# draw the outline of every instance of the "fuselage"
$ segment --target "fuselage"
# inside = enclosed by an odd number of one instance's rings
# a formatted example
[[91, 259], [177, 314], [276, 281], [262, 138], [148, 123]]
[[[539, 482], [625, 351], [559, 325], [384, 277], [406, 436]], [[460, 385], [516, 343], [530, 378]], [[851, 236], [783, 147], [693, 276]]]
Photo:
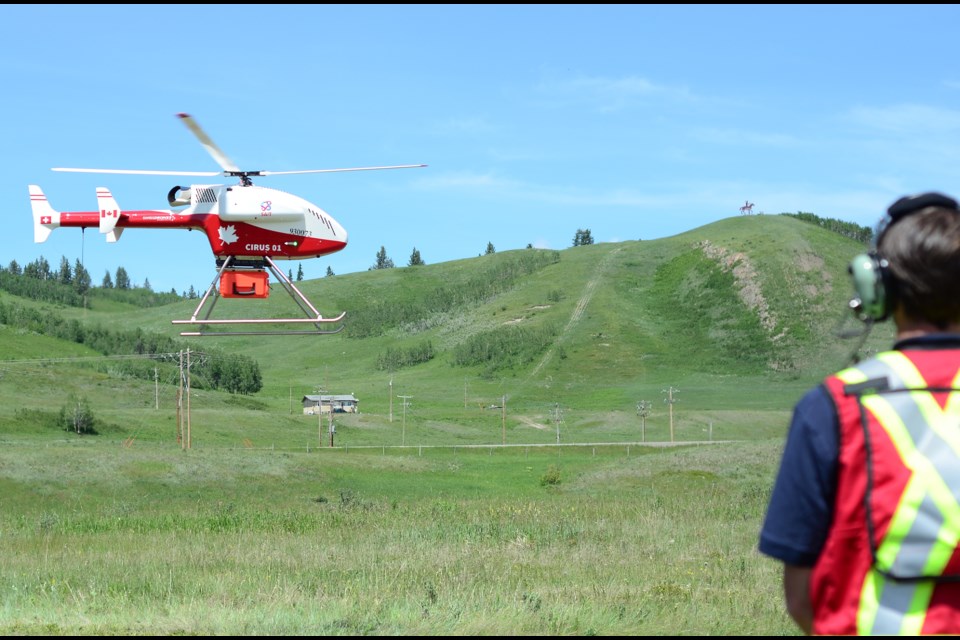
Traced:
[[186, 206], [181, 210], [102, 210], [95, 212], [59, 212], [59, 227], [101, 227], [101, 217], [116, 216], [115, 228], [170, 228], [203, 230], [216, 257], [268, 257], [276, 259], [300, 259], [323, 256], [342, 250], [347, 244], [347, 232], [337, 221], [319, 207], [295, 195], [278, 190], [251, 185], [194, 185], [171, 189], [168, 199], [172, 206]]

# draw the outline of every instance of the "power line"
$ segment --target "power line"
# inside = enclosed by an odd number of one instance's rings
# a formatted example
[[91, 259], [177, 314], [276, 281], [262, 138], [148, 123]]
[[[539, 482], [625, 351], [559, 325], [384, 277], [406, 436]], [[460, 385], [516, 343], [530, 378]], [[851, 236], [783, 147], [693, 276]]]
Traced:
[[156, 359], [160, 360], [168, 358], [173, 359], [179, 357], [179, 353], [160, 353], [156, 354], [136, 354], [118, 355], [86, 356], [51, 358], [26, 359], [0, 360], [0, 366], [8, 366], [24, 364], [68, 363], [73, 362], [107, 360], [144, 359]]

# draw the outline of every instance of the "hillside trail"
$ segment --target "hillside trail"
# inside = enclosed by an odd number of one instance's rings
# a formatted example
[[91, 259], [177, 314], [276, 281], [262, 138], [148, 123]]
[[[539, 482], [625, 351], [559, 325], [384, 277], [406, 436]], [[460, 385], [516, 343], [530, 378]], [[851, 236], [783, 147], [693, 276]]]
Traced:
[[602, 258], [598, 263], [586, 284], [568, 321], [560, 334], [538, 363], [527, 377], [527, 382], [533, 379], [552, 358], [554, 353], [566, 334], [572, 330], [581, 319], [586, 308], [590, 302], [597, 286], [602, 280], [615, 256], [621, 251], [623, 247], [618, 247]]
[[551, 428], [541, 423], [537, 422], [530, 418], [525, 416], [517, 416], [518, 420], [527, 426], [541, 430], [552, 430]]

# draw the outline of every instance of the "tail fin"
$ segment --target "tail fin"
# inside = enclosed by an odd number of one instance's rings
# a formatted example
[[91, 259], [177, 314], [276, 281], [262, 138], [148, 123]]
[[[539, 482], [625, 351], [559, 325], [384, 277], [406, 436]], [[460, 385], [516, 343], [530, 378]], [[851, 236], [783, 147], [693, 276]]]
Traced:
[[42, 243], [48, 238], [53, 229], [60, 226], [60, 213], [56, 211], [50, 206], [44, 193], [38, 185], [29, 185], [29, 189], [34, 225], [34, 239], [36, 243]]
[[116, 242], [119, 238], [124, 228], [117, 228], [116, 225], [121, 213], [120, 209], [110, 190], [101, 186], [96, 189], [98, 201], [98, 209], [100, 214], [99, 223], [99, 232], [107, 235], [107, 242]]

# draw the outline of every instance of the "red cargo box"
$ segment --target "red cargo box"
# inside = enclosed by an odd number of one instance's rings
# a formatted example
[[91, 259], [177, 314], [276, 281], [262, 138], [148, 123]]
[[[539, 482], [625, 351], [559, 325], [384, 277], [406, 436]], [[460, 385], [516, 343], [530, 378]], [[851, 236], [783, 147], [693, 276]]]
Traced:
[[220, 293], [223, 298], [267, 298], [269, 293], [268, 280], [268, 273], [264, 271], [253, 271], [227, 270], [220, 277]]

